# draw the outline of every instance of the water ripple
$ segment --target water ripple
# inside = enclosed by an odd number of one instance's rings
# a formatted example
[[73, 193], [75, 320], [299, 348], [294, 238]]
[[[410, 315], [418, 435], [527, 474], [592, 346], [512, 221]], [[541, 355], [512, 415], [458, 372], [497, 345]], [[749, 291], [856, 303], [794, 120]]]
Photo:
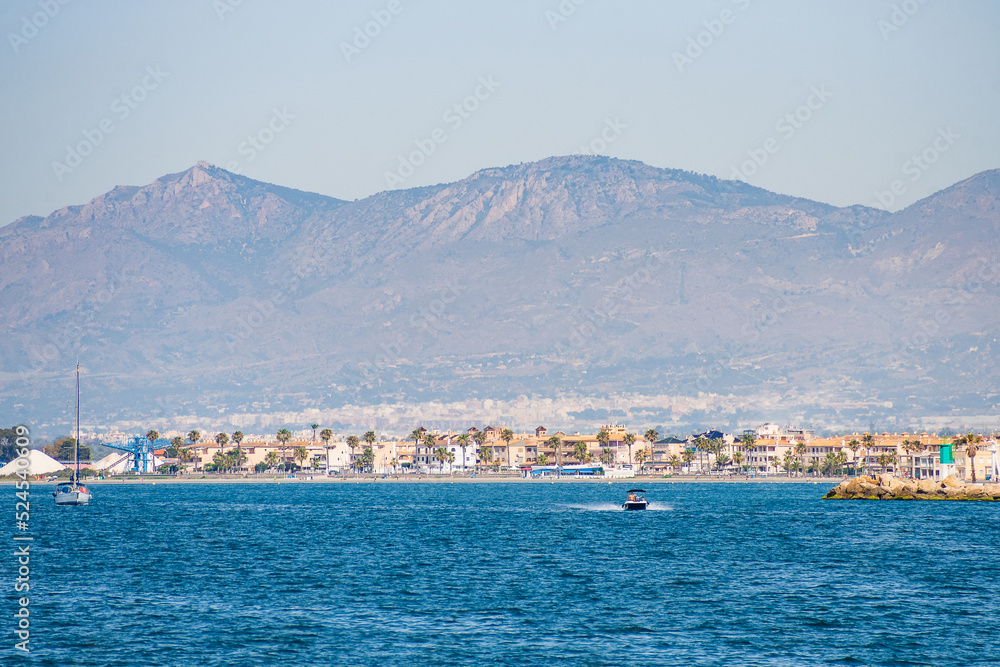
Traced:
[[587, 484], [529, 485], [380, 485], [375, 498], [367, 485], [99, 485], [94, 506], [59, 509], [41, 501], [34, 508], [32, 615], [33, 663], [90, 666], [448, 664], [573, 665], [992, 665], [992, 640], [1000, 630], [993, 593], [1000, 570], [997, 506], [960, 503], [849, 503], [818, 500], [824, 490], [812, 485], [667, 484], [652, 487], [650, 512], [623, 512], [619, 487]]

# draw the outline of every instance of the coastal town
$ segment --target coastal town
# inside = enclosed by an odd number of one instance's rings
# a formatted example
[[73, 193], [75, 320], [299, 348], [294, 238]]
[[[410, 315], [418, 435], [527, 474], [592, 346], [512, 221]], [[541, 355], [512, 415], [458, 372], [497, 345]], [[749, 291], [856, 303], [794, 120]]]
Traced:
[[[270, 437], [231, 433], [204, 434], [197, 430], [181, 433], [149, 431], [144, 435], [123, 440], [114, 452], [84, 466], [94, 475], [126, 474], [260, 476], [278, 473], [329, 476], [370, 475], [570, 477], [577, 476], [600, 477], [742, 475], [749, 477], [841, 477], [848, 474], [885, 473], [912, 479], [941, 479], [941, 445], [952, 445], [954, 470], [963, 479], [971, 481], [997, 480], [998, 434], [969, 434], [945, 437], [930, 433], [852, 433], [820, 438], [811, 430], [768, 423], [736, 433], [711, 430], [682, 437], [660, 434], [656, 429], [632, 430], [621, 424], [607, 424], [594, 433], [550, 431], [543, 426], [520, 432], [493, 426], [444, 432], [417, 427], [406, 439], [381, 436], [373, 432], [335, 437], [331, 429], [312, 424], [295, 434], [283, 428]], [[58, 447], [47, 451], [60, 460]]]

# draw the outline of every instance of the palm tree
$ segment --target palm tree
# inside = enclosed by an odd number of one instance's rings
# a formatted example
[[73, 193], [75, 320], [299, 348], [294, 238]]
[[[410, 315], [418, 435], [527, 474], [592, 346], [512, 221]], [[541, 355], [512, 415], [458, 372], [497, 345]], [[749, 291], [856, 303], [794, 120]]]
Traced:
[[825, 476], [832, 476], [837, 464], [837, 455], [832, 452], [828, 452], [825, 458], [820, 465], [820, 472]]
[[466, 449], [469, 444], [470, 440], [468, 433], [461, 433], [457, 438], [457, 443], [461, 446], [462, 450], [463, 458], [462, 456], [463, 465], [462, 467], [463, 475], [466, 471]]
[[847, 461], [847, 454], [841, 451], [836, 453], [836, 466], [838, 470], [838, 474], [841, 475], [843, 474], [843, 468]]
[[847, 447], [852, 451], [852, 461], [854, 465], [854, 473], [856, 477], [858, 474], [858, 452], [861, 447], [860, 441], [856, 439], [853, 439], [847, 443]]
[[395, 456], [390, 460], [389, 464], [393, 467], [393, 472], [395, 475], [397, 468], [398, 464], [398, 460]]
[[237, 471], [239, 471], [246, 459], [246, 455], [238, 447], [236, 450], [232, 450], [226, 455], [231, 461], [231, 467]]
[[510, 468], [512, 464], [511, 457], [511, 452], [510, 443], [514, 436], [513, 432], [508, 428], [504, 428], [500, 434], [500, 438], [506, 443], [507, 453], [507, 458], [508, 468]]
[[439, 461], [439, 470], [440, 474], [443, 474], [443, 466], [448, 457], [448, 451], [445, 447], [441, 446], [435, 449], [433, 455], [435, 460]]
[[367, 462], [373, 473], [374, 469], [374, 444], [377, 438], [375, 432], [370, 430], [370, 431], [365, 432], [362, 438], [368, 446], [363, 453], [363, 457], [371, 460]]
[[546, 455], [543, 453], [539, 453], [537, 457], [537, 461], [538, 465], [542, 466], [546, 465], [547, 459]]
[[747, 458], [748, 468], [751, 460], [750, 455], [756, 448], [756, 441], [754, 435], [750, 433], [744, 433], [741, 439], [741, 444], [745, 453], [747, 454]]
[[791, 472], [796, 466], [797, 462], [795, 461], [795, 457], [791, 449], [785, 451], [782, 463], [785, 470], [789, 477], [791, 476]]
[[628, 448], [629, 454], [629, 463], [631, 466], [633, 462], [632, 453], [632, 447], [636, 440], [636, 435], [631, 433], [627, 433], [624, 437], [624, 442]]
[[635, 459], [639, 466], [640, 470], [647, 457], [647, 449], [643, 449], [636, 453]]
[[868, 456], [870, 456], [875, 445], [875, 439], [873, 435], [869, 433], [864, 433], [862, 437], [862, 444], [866, 452], [866, 454], [862, 462], [862, 472], [864, 471]]
[[[693, 442], [695, 449], [700, 454], [705, 453], [707, 457], [708, 448], [710, 447], [710, 442], [706, 437], [698, 436]], [[704, 468], [699, 460], [699, 470], [703, 470]]]
[[727, 446], [726, 442], [721, 438], [711, 440], [711, 452], [715, 454], [717, 457], [725, 453]]
[[972, 482], [976, 483], [977, 479], [975, 465], [975, 457], [978, 452], [978, 448], [982, 441], [982, 437], [971, 432], [965, 435], [959, 436], [953, 439], [953, 445], [957, 448], [963, 446], [971, 468], [972, 478]]
[[300, 468], [302, 464], [308, 456], [307, 447], [299, 445], [295, 447], [293, 451], [293, 458], [298, 461]]
[[681, 456], [682, 461], [689, 466], [695, 460], [696, 456], [694, 451], [686, 448]]
[[160, 436], [159, 432], [156, 429], [152, 429], [147, 432], [146, 437], [150, 442], [158, 440]]
[[185, 464], [194, 461], [195, 456], [193, 452], [186, 448], [181, 448], [177, 446], [177, 441], [180, 441], [183, 445], [183, 441], [180, 437], [174, 438], [174, 444], [178, 451], [178, 457], [180, 460], [182, 471], [185, 467]]
[[312, 440], [313, 444], [315, 444], [317, 432], [317, 428], [321, 425], [317, 423], [312, 423], [309, 425], [313, 432], [313, 436]]
[[562, 444], [561, 440], [558, 436], [554, 435], [546, 439], [546, 445], [552, 447], [554, 451], [554, 458], [556, 467], [559, 468], [561, 465], [560, 449]]
[[[479, 451], [479, 457], [482, 462], [488, 467], [493, 457], [493, 452], [491, 447], [487, 446], [482, 446]], [[478, 433], [474, 435], [474, 439], [480, 434]]]
[[[201, 439], [201, 432], [197, 430], [193, 430], [188, 433], [187, 437], [190, 442], [192, 447], [196, 446]], [[195, 461], [195, 470], [197, 470], [197, 462], [193, 452], [190, 460]]]
[[231, 439], [237, 446], [237, 451], [240, 452], [240, 463], [242, 463], [241, 443], [245, 436], [241, 431], [237, 431], [232, 434]]
[[[602, 449], [603, 450], [607, 449], [610, 454], [609, 441], [610, 443], [610, 436], [609, 432], [605, 428], [601, 428], [598, 433], [596, 437], [597, 440]], [[609, 459], [608, 465], [613, 465]]]
[[276, 438], [281, 444], [281, 462], [284, 467], [286, 463], [285, 449], [291, 437], [291, 432], [287, 429], [283, 428], [277, 432]]
[[573, 449], [573, 455], [578, 461], [582, 464], [588, 452], [588, 447], [584, 441], [578, 441]]
[[324, 428], [320, 433], [320, 437], [324, 444], [324, 449], [326, 453], [326, 471], [328, 475], [330, 471], [330, 465], [329, 442], [333, 434], [332, 430], [328, 428]]
[[894, 450], [887, 453], [887, 458], [888, 464], [893, 466], [893, 471], [896, 472], [897, 470], [897, 466], [899, 463], [899, 456], [897, 451]]
[[478, 448], [481, 450], [486, 440], [486, 435], [484, 431], [477, 430], [473, 433], [472, 440], [476, 443]]
[[360, 444], [360, 440], [357, 436], [353, 435], [349, 435], [346, 440], [346, 442], [350, 449], [350, 466], [353, 470], [355, 467], [355, 456], [354, 452], [356, 447]]
[[264, 461], [267, 465], [269, 470], [274, 468], [278, 462], [278, 457], [275, 451], [270, 451], [265, 455]]
[[210, 468], [206, 466], [206, 470], [220, 474], [224, 471], [227, 466], [227, 459], [221, 451], [214, 453], [211, 464], [209, 464]]
[[220, 432], [215, 435], [214, 439], [220, 448], [220, 453], [224, 452], [225, 445], [227, 445], [229, 441], [229, 436], [224, 432]]
[[737, 471], [742, 470], [742, 465], [744, 460], [744, 456], [741, 452], [737, 451], [733, 453], [732, 458], [733, 464], [737, 467]]
[[667, 462], [671, 469], [671, 472], [673, 472], [680, 466], [681, 462], [680, 458], [675, 454], [669, 458]]
[[373, 447], [366, 445], [363, 449], [360, 459], [362, 464], [362, 469], [367, 472], [375, 472], [374, 463], [375, 459]]
[[431, 459], [436, 443], [436, 439], [434, 435], [428, 432], [424, 436], [423, 443], [427, 451], [428, 455], [428, 472], [430, 472], [431, 466]]
[[731, 463], [731, 460], [729, 456], [723, 452], [720, 452], [716, 458], [716, 469], [720, 470]]
[[804, 455], [806, 452], [806, 447], [805, 442], [801, 441], [794, 444], [794, 451], [796, 455], [800, 457], [801, 466], [804, 470], [805, 467], [805, 462]]
[[659, 437], [659, 433], [656, 429], [650, 428], [644, 434], [644, 438], [649, 444], [651, 451], [653, 446]]
[[416, 468], [418, 468], [417, 462], [419, 451], [420, 442], [423, 440], [423, 432], [420, 427], [411, 432], [409, 438], [414, 440], [414, 446], [415, 444], [413, 466]]
[[924, 446], [919, 439], [904, 439], [901, 444], [903, 449], [910, 456], [910, 475], [912, 478], [913, 472], [916, 466], [915, 461], [915, 454], [923, 451]]
[[183, 437], [177, 436], [171, 440], [171, 447], [174, 452], [173, 456], [180, 457], [180, 451], [183, 449], [184, 443]]

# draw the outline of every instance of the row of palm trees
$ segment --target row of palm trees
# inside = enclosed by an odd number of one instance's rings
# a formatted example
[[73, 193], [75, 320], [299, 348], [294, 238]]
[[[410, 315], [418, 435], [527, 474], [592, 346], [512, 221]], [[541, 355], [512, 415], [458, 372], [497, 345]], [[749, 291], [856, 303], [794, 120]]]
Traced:
[[[207, 464], [204, 469], [207, 472], [239, 472], [248, 458], [242, 449], [241, 444], [245, 437], [241, 431], [235, 431], [230, 435], [224, 432], [217, 433], [213, 438], [222, 450], [214, 455], [211, 463]], [[196, 429], [188, 433], [186, 439], [179, 436], [174, 437], [166, 451], [168, 456], [178, 458], [182, 467], [189, 463], [201, 460], [193, 450], [203, 439], [200, 431]], [[278, 455], [271, 451], [263, 461], [254, 467], [257, 472], [278, 469], [286, 469], [290, 467], [285, 451], [292, 434], [288, 429], [280, 429], [275, 436], [282, 446], [282, 454], [279, 462]], [[300, 446], [293, 449], [293, 458], [299, 461], [300, 465], [308, 457], [307, 448]], [[155, 429], [150, 429], [145, 436], [152, 441], [159, 439], [159, 432]], [[236, 448], [225, 452], [225, 447], [232, 441]]]
[[[731, 445], [722, 440], [699, 437], [693, 441], [693, 449], [686, 449], [680, 456], [672, 455], [666, 462], [674, 470], [701, 457], [703, 469], [715, 457], [714, 466], [717, 471], [733, 466], [738, 470], [748, 469], [751, 454], [757, 449], [753, 434], [747, 433]], [[874, 464], [884, 471], [900, 461], [894, 448], [875, 453], [879, 444], [872, 433], [864, 433], [859, 440], [854, 438], [846, 444], [854, 459], [854, 474], [862, 474]], [[241, 447], [244, 435], [240, 430], [230, 434], [218, 432], [213, 439], [222, 449], [206, 467], [206, 471], [228, 472], [240, 470], [247, 458]], [[374, 468], [374, 443], [378, 437], [370, 429], [360, 438], [351, 434], [345, 439], [351, 453], [350, 467], [359, 472], [371, 472]], [[479, 448], [478, 463], [495, 468], [501, 465], [491, 446], [486, 445], [487, 433], [474, 428], [457, 436], [456, 441], [462, 449], [462, 468], [466, 469], [466, 449], [474, 441]], [[455, 455], [445, 447], [438, 446], [436, 437], [421, 427], [409, 434], [418, 450], [422, 445], [428, 453], [428, 458], [438, 461], [443, 469], [445, 463], [454, 464]], [[788, 474], [807, 469], [804, 456], [807, 450], [805, 442], [798, 442], [779, 459], [773, 455], [766, 460], [767, 468], [783, 469]], [[199, 460], [193, 450], [202, 439], [201, 431], [191, 430], [185, 439], [179, 436], [172, 438], [167, 456], [178, 457], [182, 465]], [[258, 472], [291, 467], [285, 452], [293, 434], [284, 427], [275, 434], [281, 446], [281, 459], [273, 452], [254, 467]], [[812, 471], [841, 474], [847, 462], [846, 454], [830, 452], [824, 460], [808, 467]], [[952, 439], [956, 449], [963, 448], [971, 460], [976, 456], [983, 437], [970, 433]], [[610, 433], [602, 427], [596, 437], [601, 449], [599, 461], [612, 466], [615, 461], [614, 451], [610, 446]], [[641, 466], [652, 457], [651, 446], [660, 438], [657, 429], [648, 429], [643, 436], [647, 445], [635, 454], [634, 460]], [[592, 462], [594, 457], [584, 442], [577, 442], [570, 455], [582, 464]], [[553, 450], [554, 464], [562, 466], [562, 441], [556, 434], [545, 440], [545, 445]], [[900, 446], [912, 457], [927, 447], [916, 439], [905, 439]], [[503, 428], [498, 437], [505, 443], [508, 467], [512, 465], [510, 443], [515, 437], [510, 428]], [[326, 449], [327, 470], [330, 466], [329, 450], [334, 431], [325, 427], [318, 434]], [[633, 448], [638, 438], [634, 433], [627, 433], [623, 439], [629, 450], [629, 463], [633, 463]], [[299, 446], [293, 449], [293, 457], [301, 465], [308, 456], [307, 448]], [[151, 428], [145, 436], [152, 441], [158, 440], [160, 433]], [[547, 455], [540, 452], [536, 460], [542, 465], [548, 463]], [[320, 424], [311, 423], [314, 444]], [[363, 440], [365, 445], [360, 456], [355, 453]], [[389, 463], [396, 469], [399, 463], [395, 458]], [[224, 451], [231, 441], [236, 449]], [[976, 480], [975, 466], [971, 476]]]
[[[224, 432], [217, 433], [213, 439], [223, 449], [232, 441], [236, 446], [235, 450], [217, 452], [205, 470], [223, 472], [239, 470], [247, 458], [240, 447], [245, 435], [237, 430], [230, 436]], [[350, 467], [359, 472], [372, 472], [374, 464], [373, 445], [377, 438], [375, 431], [368, 431], [360, 438], [350, 434], [345, 440], [351, 452]], [[490, 445], [486, 445], [487, 435], [485, 431], [472, 429], [472, 436], [465, 432], [455, 438], [462, 451], [463, 471], [467, 460], [466, 451], [473, 441], [479, 448], [478, 461], [488, 467], [498, 468], [501, 464]], [[442, 463], [453, 463], [456, 456], [446, 448], [437, 446], [436, 436], [419, 427], [411, 433], [410, 437], [418, 448], [423, 445], [429, 453], [429, 457]], [[182, 465], [199, 460], [193, 450], [202, 439], [201, 431], [193, 430], [187, 434], [187, 442], [179, 436], [172, 439], [167, 455], [180, 459]], [[286, 450], [293, 434], [285, 427], [276, 432], [276, 438], [281, 447], [280, 459], [272, 452], [254, 468], [259, 472], [276, 468], [289, 468]], [[610, 465], [614, 463], [614, 451], [609, 447], [610, 435], [606, 429], [601, 429], [596, 437], [602, 448], [600, 461]], [[329, 469], [329, 444], [334, 432], [327, 427], [319, 431], [319, 423], [311, 423], [314, 444], [318, 433], [327, 454], [327, 468]], [[574, 445], [573, 456], [581, 463], [593, 462], [593, 455], [582, 441]], [[510, 442], [515, 438], [512, 430], [504, 427], [498, 435], [505, 444], [508, 468], [512, 465]], [[554, 450], [557, 465], [562, 465], [561, 452], [562, 440], [553, 434], [545, 443]], [[307, 450], [300, 446], [293, 449], [293, 457], [301, 464], [308, 456]], [[632, 448], [636, 441], [636, 434], [628, 433], [623, 440], [629, 448], [630, 464], [632, 460]], [[650, 446], [659, 436], [657, 429], [648, 429], [643, 436]], [[651, 456], [651, 450], [648, 446], [636, 454], [636, 459], [640, 464]], [[159, 439], [159, 432], [152, 428], [146, 435], [149, 440]], [[363, 440], [366, 444], [360, 456], [355, 453]], [[395, 457], [390, 463], [394, 469], [399, 465]], [[542, 454], [539, 462], [544, 464], [546, 455]]]

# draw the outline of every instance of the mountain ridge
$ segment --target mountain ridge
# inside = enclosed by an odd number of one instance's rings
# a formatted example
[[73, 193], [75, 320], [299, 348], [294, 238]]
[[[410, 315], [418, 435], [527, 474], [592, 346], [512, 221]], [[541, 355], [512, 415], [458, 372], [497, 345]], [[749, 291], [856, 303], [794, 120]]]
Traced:
[[[0, 229], [0, 311], [7, 335], [0, 343], [0, 398], [19, 401], [26, 413], [55, 411], [60, 402], [51, 386], [71, 357], [81, 355], [103, 370], [101, 409], [139, 415], [160, 400], [190, 411], [208, 404], [233, 412], [258, 404], [298, 407], [473, 396], [555, 395], [566, 392], [613, 396], [625, 390], [682, 395], [730, 393], [743, 399], [779, 387], [788, 392], [790, 412], [806, 410], [818, 420], [860, 419], [839, 409], [804, 403], [796, 387], [816, 387], [828, 404], [891, 404], [880, 418], [902, 419], [916, 409], [979, 409], [995, 400], [995, 391], [971, 398], [966, 389], [997, 347], [987, 332], [998, 316], [982, 313], [998, 299], [995, 274], [1000, 170], [981, 172], [894, 214], [860, 205], [841, 207], [770, 192], [745, 183], [596, 156], [566, 156], [478, 171], [452, 183], [378, 193], [352, 202], [248, 179], [203, 162], [143, 186], [119, 186], [83, 205], [62, 208], [45, 217], [26, 216]], [[953, 330], [914, 336], [943, 307]], [[995, 373], [974, 380], [988, 389]]]

